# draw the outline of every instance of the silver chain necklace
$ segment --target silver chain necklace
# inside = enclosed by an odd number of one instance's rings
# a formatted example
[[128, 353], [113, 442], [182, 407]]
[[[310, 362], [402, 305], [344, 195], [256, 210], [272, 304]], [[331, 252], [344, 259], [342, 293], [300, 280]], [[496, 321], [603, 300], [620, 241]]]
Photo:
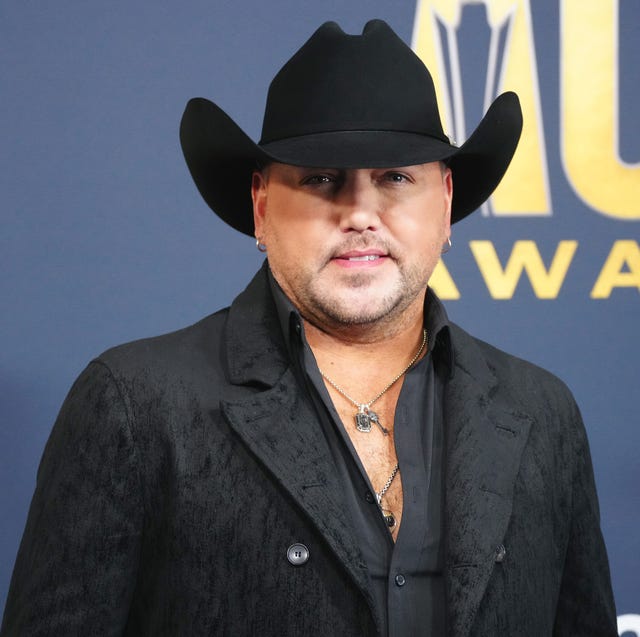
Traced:
[[382, 507], [382, 498], [386, 493], [390, 487], [399, 469], [399, 465], [397, 462], [390, 476], [380, 492], [376, 492], [376, 498], [381, 510], [386, 523], [389, 529], [392, 530], [396, 527], [396, 519], [391, 510]]
[[367, 402], [361, 403], [357, 401], [346, 393], [344, 389], [338, 385], [321, 370], [319, 370], [322, 377], [337, 391], [357, 407], [358, 411], [355, 415], [355, 421], [357, 430], [365, 433], [371, 432], [373, 422], [378, 426], [384, 435], [388, 435], [388, 429], [383, 426], [379, 419], [378, 414], [369, 408], [394, 385], [418, 359], [425, 348], [428, 339], [426, 329], [423, 329], [423, 336], [421, 344], [417, 352], [405, 368], [398, 374], [373, 398]]

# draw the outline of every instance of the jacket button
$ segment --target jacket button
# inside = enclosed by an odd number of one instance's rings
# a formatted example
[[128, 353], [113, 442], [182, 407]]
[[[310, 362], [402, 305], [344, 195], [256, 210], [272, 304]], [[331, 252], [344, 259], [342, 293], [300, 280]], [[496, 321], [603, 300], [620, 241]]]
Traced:
[[295, 543], [290, 546], [287, 550], [287, 558], [290, 563], [295, 566], [300, 566], [304, 564], [308, 561], [309, 557], [309, 549], [303, 544], [299, 543]]
[[502, 563], [504, 560], [506, 556], [506, 550], [505, 545], [501, 544], [496, 548], [495, 553], [495, 562], [498, 563]]

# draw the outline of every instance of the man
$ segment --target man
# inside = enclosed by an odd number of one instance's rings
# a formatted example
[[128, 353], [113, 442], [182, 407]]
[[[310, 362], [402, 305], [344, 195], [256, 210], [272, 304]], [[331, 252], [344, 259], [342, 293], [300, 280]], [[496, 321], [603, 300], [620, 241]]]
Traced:
[[255, 238], [268, 261], [233, 305], [184, 330], [112, 349], [93, 361], [72, 387], [48, 443], [12, 583], [1, 635], [478, 635], [615, 635], [615, 616], [586, 437], [577, 407], [565, 386], [546, 372], [484, 344], [449, 322], [439, 300], [426, 286], [442, 250], [450, 244], [451, 226], [485, 202], [504, 174], [520, 135], [521, 114], [514, 94], [500, 95], [469, 140], [458, 149], [443, 135], [429, 71], [383, 21], [371, 21], [360, 36], [345, 35], [334, 22], [323, 25], [276, 76], [270, 88], [261, 142], [256, 145], [218, 107], [204, 99], [191, 100], [182, 119], [181, 140], [188, 166], [206, 202], [232, 227]]

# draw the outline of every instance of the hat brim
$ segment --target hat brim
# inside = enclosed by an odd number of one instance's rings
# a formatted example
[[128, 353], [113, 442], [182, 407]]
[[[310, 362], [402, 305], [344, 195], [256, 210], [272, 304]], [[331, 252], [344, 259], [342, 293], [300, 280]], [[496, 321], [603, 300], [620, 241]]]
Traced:
[[476, 129], [464, 144], [459, 148], [435, 138], [414, 133], [380, 130], [325, 132], [280, 140], [261, 145], [254, 143], [221, 108], [204, 98], [194, 98], [188, 102], [180, 125], [180, 140], [188, 167], [202, 197], [217, 215], [235, 229], [250, 236], [254, 235], [251, 189], [251, 174], [257, 167], [271, 161], [293, 165], [339, 168], [374, 168], [412, 165], [444, 160], [452, 169], [454, 185], [452, 208], [452, 223], [457, 222], [478, 208], [493, 192], [505, 173], [517, 146], [522, 127], [522, 117], [518, 99], [514, 93], [506, 92], [495, 100]]

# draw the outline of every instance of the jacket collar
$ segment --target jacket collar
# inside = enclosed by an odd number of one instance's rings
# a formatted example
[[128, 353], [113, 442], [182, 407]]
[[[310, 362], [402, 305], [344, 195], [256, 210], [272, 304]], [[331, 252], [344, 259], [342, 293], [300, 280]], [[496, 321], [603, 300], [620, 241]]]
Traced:
[[266, 387], [273, 387], [290, 364], [275, 305], [268, 283], [268, 267], [266, 261], [244, 291], [235, 299], [230, 308], [226, 329], [226, 361], [228, 368], [230, 382], [235, 385], [250, 385], [257, 384]]

